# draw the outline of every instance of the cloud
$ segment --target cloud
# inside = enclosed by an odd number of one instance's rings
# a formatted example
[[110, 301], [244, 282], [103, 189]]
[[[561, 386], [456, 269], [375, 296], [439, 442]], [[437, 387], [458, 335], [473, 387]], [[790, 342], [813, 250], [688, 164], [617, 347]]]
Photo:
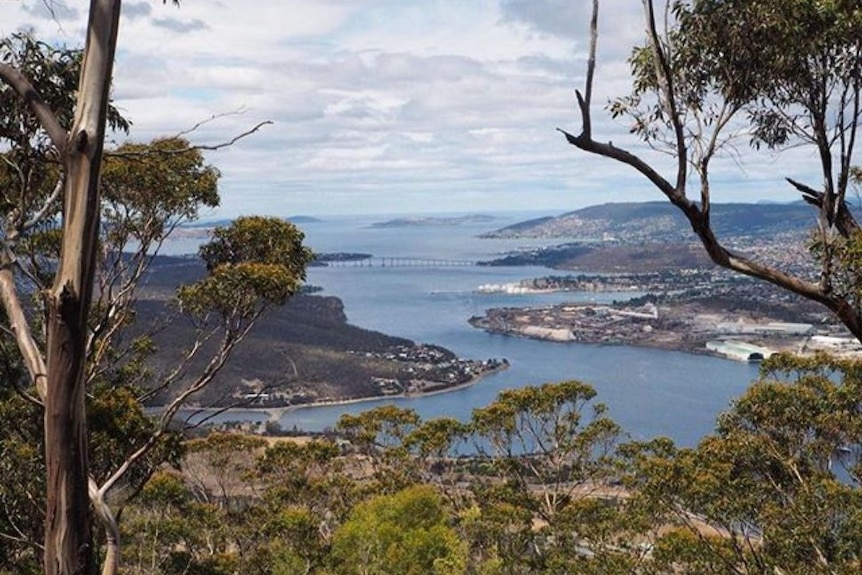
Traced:
[[152, 24], [157, 27], [162, 28], [179, 33], [187, 33], [209, 29], [207, 25], [202, 19], [195, 19], [188, 21], [184, 21], [173, 18], [152, 18]]
[[592, 10], [592, 3], [587, 0], [574, 1], [566, 0], [504, 0], [501, 5], [504, 17], [507, 21], [525, 24], [540, 32], [569, 39], [583, 37], [583, 31], [588, 25]]
[[[244, 2], [182, 2], [179, 8], [155, 1], [125, 4], [112, 92], [119, 108], [134, 122], [131, 137], [139, 141], [178, 133], [216, 115], [188, 137], [204, 145], [224, 142], [264, 120], [275, 122], [231, 147], [206, 155], [222, 172], [223, 215], [255, 212], [288, 214], [386, 210], [408, 212], [446, 205], [448, 209], [556, 208], [560, 211], [603, 201], [660, 198], [647, 182], [624, 166], [577, 151], [556, 131], [557, 126], [576, 133], [580, 127], [573, 91], [583, 86], [590, 2], [586, 0], [426, 0], [420, 3], [390, 0], [248, 0]], [[626, 58], [643, 34], [642, 7], [632, 0], [601, 0], [599, 54], [594, 96], [593, 135], [645, 156], [664, 173], [672, 173], [673, 161], [652, 152], [629, 134], [626, 123], [611, 120], [603, 107], [609, 99], [629, 92], [630, 80]], [[714, 190], [716, 200], [781, 196], [783, 187], [767, 185], [791, 169], [798, 178], [809, 163], [801, 152], [779, 157], [745, 154], [714, 164], [722, 185]], [[81, 46], [87, 15], [69, 8], [62, 25], [24, 10], [25, 5], [39, 10], [40, 1], [0, 3], [0, 35], [30, 25], [44, 40]]]
[[149, 16], [152, 12], [152, 6], [146, 2], [138, 2], [136, 3], [127, 3], [123, 6], [122, 13], [123, 17], [127, 19], [132, 20]]
[[[581, 50], [587, 51], [589, 30], [592, 13], [592, 2], [588, 0], [503, 0], [501, 6], [503, 21], [522, 25], [539, 34], [562, 38], [575, 42]], [[625, 59], [630, 53], [632, 46], [643, 42], [644, 34], [644, 19], [643, 8], [631, 0], [600, 0], [599, 5], [598, 32], [598, 48], [600, 58]]]

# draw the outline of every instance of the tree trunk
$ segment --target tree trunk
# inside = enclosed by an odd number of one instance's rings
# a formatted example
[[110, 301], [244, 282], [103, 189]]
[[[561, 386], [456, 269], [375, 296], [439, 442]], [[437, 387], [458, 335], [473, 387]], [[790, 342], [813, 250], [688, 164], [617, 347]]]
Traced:
[[99, 218], [99, 177], [108, 100], [121, 4], [120, 0], [91, 0], [87, 36], [74, 123], [62, 154], [66, 177], [63, 217], [62, 249], [55, 282], [46, 302], [48, 343], [47, 352], [48, 387], [45, 402], [45, 443], [47, 474], [47, 499], [44, 562], [45, 575], [92, 575], [96, 573], [88, 492], [88, 462], [84, 378], [88, 313], [92, 296]]

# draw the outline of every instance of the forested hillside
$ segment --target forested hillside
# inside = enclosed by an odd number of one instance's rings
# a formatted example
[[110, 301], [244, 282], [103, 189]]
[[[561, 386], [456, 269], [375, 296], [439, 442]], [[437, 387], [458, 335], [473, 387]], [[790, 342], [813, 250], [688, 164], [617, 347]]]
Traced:
[[[423, 376], [412, 357], [423, 357], [426, 364], [431, 353], [438, 365], [455, 360], [454, 354], [439, 347], [420, 346], [412, 341], [361, 328], [348, 323], [343, 304], [338, 298], [301, 293], [261, 321], [254, 332], [235, 350], [231, 361], [202, 393], [192, 397], [194, 404], [225, 406], [235, 404], [258, 406], [296, 404], [377, 396], [405, 391], [399, 387], [381, 387], [380, 380], [406, 381]], [[158, 324], [159, 320], [172, 312], [172, 297], [178, 285], [195, 281], [205, 273], [205, 268], [198, 258], [159, 257], [153, 262], [137, 305], [137, 324], [142, 328]], [[152, 336], [159, 350], [149, 361], [156, 371], [171, 370], [194, 337], [195, 326], [188, 322], [176, 322]], [[445, 375], [445, 368], [436, 374], [427, 369], [423, 371], [429, 380]], [[170, 397], [163, 394], [154, 397], [152, 402], [159, 405]], [[192, 372], [202, 368], [199, 362], [192, 364]]]

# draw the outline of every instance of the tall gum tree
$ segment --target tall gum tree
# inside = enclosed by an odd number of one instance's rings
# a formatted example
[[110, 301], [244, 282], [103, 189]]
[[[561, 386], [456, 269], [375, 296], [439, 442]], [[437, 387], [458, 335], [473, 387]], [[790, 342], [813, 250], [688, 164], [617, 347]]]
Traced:
[[[862, 235], [845, 197], [859, 171], [853, 167], [856, 135], [862, 110], [862, 17], [857, 2], [822, 0], [669, 0], [657, 16], [654, 0], [643, 0], [646, 27], [645, 44], [632, 51], [633, 93], [610, 103], [611, 116], [630, 119], [632, 132], [653, 148], [669, 153], [676, 161], [668, 177], [662, 167], [625, 148], [599, 139], [594, 133], [591, 114], [599, 25], [599, 0], [593, 2], [585, 86], [576, 93], [582, 131], [576, 135], [562, 130], [568, 143], [583, 151], [628, 165], [643, 176], [683, 213], [713, 262], [720, 266], [770, 283], [828, 307], [856, 338], [862, 341]], [[814, 148], [822, 182], [813, 186], [788, 178], [788, 181], [818, 213], [811, 247], [814, 260], [819, 266], [819, 277], [801, 277], [726, 247], [711, 226], [710, 213], [713, 193], [709, 170], [714, 159], [740, 136], [749, 138], [754, 147], [779, 148], [797, 144]]]
[[45, 454], [47, 481], [47, 497], [44, 552], [44, 570], [47, 575], [89, 574], [95, 571], [88, 493], [88, 460], [84, 381], [88, 312], [92, 296], [99, 225], [99, 179], [109, 95], [121, 5], [120, 0], [91, 0], [90, 9], [74, 119], [70, 130], [66, 131], [26, 77], [9, 65], [0, 65], [0, 77], [23, 98], [49, 137], [59, 159], [63, 176], [63, 221], [61, 254], [53, 286], [44, 296], [47, 313], [47, 347], [44, 360], [23, 320], [22, 306], [16, 300], [14, 279], [4, 270], [2, 285], [4, 307], [12, 322], [22, 354], [44, 403]]
[[[0, 294], [9, 334], [13, 335], [37, 397], [29, 398], [44, 409], [46, 485], [43, 568], [46, 575], [90, 575], [97, 571], [94, 544], [91, 505], [107, 537], [104, 573], [117, 573], [119, 549], [117, 516], [105, 500], [109, 491], [157, 446], [180, 402], [210, 382], [259, 316], [270, 307], [283, 303], [298, 287], [312, 254], [301, 246], [302, 234], [284, 222], [250, 219], [236, 229], [275, 234], [291, 248], [284, 252], [287, 263], [272, 257], [263, 260], [257, 253], [235, 262], [208, 261], [211, 276], [182, 293], [201, 296], [187, 312], [211, 327], [208, 338], [223, 332], [222, 340], [201, 374], [191, 379], [144, 442], [122, 459], [117, 468], [96, 482], [89, 462], [85, 383], [98, 376], [99, 342], [109, 341], [118, 323], [116, 301], [104, 302], [105, 286], [100, 284], [98, 314], [91, 314], [100, 255], [100, 210], [106, 206], [100, 195], [100, 180], [109, 96], [121, 6], [120, 0], [92, 0], [77, 85], [64, 88], [67, 96], [74, 93], [74, 114], [70, 119], [56, 97], [44, 98], [33, 79], [12, 59], [0, 60], [0, 80], [21, 102], [29, 114], [21, 124], [33, 123], [47, 145], [44, 158], [59, 182], [52, 192], [31, 195], [31, 203], [4, 204], [0, 257]], [[44, 226], [50, 227], [55, 220], [60, 220], [59, 256], [50, 266], [51, 286], [41, 290], [44, 319], [38, 319], [27, 299], [38, 276], [16, 277], [16, 270], [23, 270], [17, 249], [28, 231]], [[227, 310], [219, 298], [236, 296], [242, 300], [240, 305]], [[133, 282], [117, 291], [127, 295], [140, 275], [133, 272]], [[174, 383], [173, 376], [184, 371], [182, 366], [167, 376], [164, 385]], [[199, 352], [203, 344], [195, 342], [185, 360]], [[108, 203], [116, 201], [115, 190], [109, 190]], [[15, 114], [17, 110], [4, 107], [4, 113]], [[184, 147], [182, 141], [164, 145]], [[260, 238], [271, 246], [273, 237]], [[164, 152], [186, 154], [183, 149]], [[63, 203], [59, 214], [54, 204]]]

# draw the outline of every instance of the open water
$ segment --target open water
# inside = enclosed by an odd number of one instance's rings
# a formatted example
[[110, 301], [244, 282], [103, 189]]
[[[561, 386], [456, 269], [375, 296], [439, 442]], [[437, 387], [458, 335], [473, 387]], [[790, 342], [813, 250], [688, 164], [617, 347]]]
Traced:
[[[349, 321], [356, 325], [449, 348], [464, 358], [508, 358], [510, 369], [488, 376], [470, 387], [447, 393], [415, 398], [392, 399], [346, 405], [302, 408], [286, 413], [280, 420], [282, 427], [320, 430], [334, 425], [341, 413], [356, 413], [387, 402], [416, 409], [423, 418], [446, 416], [468, 419], [471, 409], [489, 404], [504, 389], [571, 379], [591, 384], [598, 392], [597, 400], [608, 405], [611, 416], [636, 440], [666, 435], [682, 445], [692, 445], [713, 429], [716, 418], [757, 376], [757, 366], [706, 356], [642, 348], [547, 342], [489, 334], [471, 327], [466, 320], [490, 307], [543, 305], [572, 301], [608, 301], [632, 294], [563, 293], [518, 295], [476, 293], [479, 285], [507, 283], [561, 272], [539, 267], [316, 267], [309, 270], [308, 283], [323, 287], [323, 294], [342, 298]], [[370, 226], [390, 216], [338, 217], [301, 225], [308, 245], [318, 252], [364, 252], [379, 257], [405, 257], [458, 260], [490, 259], [506, 251], [559, 243], [551, 240], [490, 240], [476, 238], [482, 232], [542, 214], [497, 214], [491, 223], [385, 228]], [[232, 413], [231, 418], [261, 419], [263, 415], [244, 411]], [[180, 245], [173, 245], [171, 252], [184, 251]]]

